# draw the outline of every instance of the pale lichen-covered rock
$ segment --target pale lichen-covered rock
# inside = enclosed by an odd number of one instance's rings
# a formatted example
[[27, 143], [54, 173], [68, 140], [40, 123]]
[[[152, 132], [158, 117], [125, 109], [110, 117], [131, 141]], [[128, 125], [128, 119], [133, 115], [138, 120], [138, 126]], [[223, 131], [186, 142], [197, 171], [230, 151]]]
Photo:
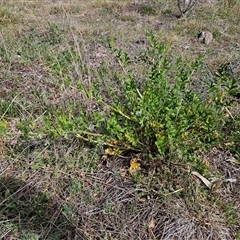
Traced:
[[211, 32], [207, 31], [202, 31], [204, 32], [199, 33], [197, 37], [199, 42], [202, 43], [206, 44], [207, 46], [213, 39], [213, 34]]

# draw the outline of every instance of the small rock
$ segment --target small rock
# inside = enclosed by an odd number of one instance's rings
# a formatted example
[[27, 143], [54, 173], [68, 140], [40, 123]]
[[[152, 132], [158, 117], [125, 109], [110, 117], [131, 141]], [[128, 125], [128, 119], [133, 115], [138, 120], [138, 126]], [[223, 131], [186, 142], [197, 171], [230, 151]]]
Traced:
[[202, 32], [197, 35], [198, 41], [207, 45], [213, 40], [213, 36], [211, 32], [207, 31], [204, 31]]

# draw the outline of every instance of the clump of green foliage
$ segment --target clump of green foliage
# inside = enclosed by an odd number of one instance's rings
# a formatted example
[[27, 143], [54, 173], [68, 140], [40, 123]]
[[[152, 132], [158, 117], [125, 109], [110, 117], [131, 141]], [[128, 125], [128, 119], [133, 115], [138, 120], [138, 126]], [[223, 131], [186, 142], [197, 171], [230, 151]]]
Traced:
[[168, 53], [169, 46], [167, 44], [158, 42], [155, 36], [151, 33], [148, 33], [149, 46], [141, 55], [142, 63], [146, 65], [147, 71], [146, 78], [140, 82], [136, 80], [134, 71], [131, 65], [133, 62], [128, 54], [122, 50], [115, 49], [113, 43], [109, 44], [111, 52], [115, 57], [116, 61], [119, 66], [116, 75], [121, 85], [120, 91], [110, 85], [108, 86], [109, 100], [104, 98], [96, 84], [90, 86], [91, 90], [84, 87], [80, 88], [87, 92], [91, 91], [92, 95], [86, 94], [97, 103], [93, 110], [81, 110], [78, 117], [63, 113], [55, 122], [55, 129], [61, 129], [57, 132], [70, 132], [74, 133], [79, 137], [87, 141], [96, 143], [109, 145], [121, 150], [132, 150], [138, 152], [142, 152], [153, 155], [161, 155], [176, 160], [186, 159], [193, 160], [196, 150], [201, 149], [205, 149], [220, 143], [224, 141], [224, 133], [223, 128], [229, 121], [224, 108], [232, 103], [227, 100], [230, 92], [227, 85], [223, 86], [219, 81], [209, 84], [207, 92], [204, 98], [197, 90], [190, 87], [190, 82], [194, 73], [198, 70], [204, 59], [200, 56], [195, 61], [186, 64], [185, 60], [180, 57], [175, 60], [171, 60]]
[[[175, 63], [170, 62], [165, 55], [168, 47], [165, 43], [159, 43], [153, 35], [149, 33], [150, 45], [145, 54], [145, 59], [151, 62], [148, 73], [148, 77], [139, 85], [136, 80], [132, 71], [127, 71], [127, 65], [131, 64], [130, 58], [127, 53], [122, 51], [111, 48], [115, 55], [118, 62], [125, 74], [123, 81], [122, 92], [124, 92], [124, 96], [117, 96], [113, 94], [112, 102], [108, 104], [99, 99], [99, 103], [108, 108], [108, 116], [102, 115], [97, 110], [93, 111], [92, 125], [96, 126], [95, 131], [106, 141], [112, 139], [116, 139], [117, 145], [123, 148], [128, 148], [144, 152], [154, 152], [162, 154], [174, 154], [180, 156], [192, 153], [197, 149], [215, 144], [221, 140], [221, 127], [225, 122], [221, 104], [223, 100], [218, 88], [216, 88], [208, 99], [202, 99], [197, 92], [189, 88], [189, 82], [193, 73], [197, 70], [201, 63], [202, 59], [200, 57], [190, 64], [186, 66], [180, 57]], [[168, 74], [168, 69], [175, 67], [175, 75], [173, 81]], [[89, 134], [90, 139], [95, 135]]]

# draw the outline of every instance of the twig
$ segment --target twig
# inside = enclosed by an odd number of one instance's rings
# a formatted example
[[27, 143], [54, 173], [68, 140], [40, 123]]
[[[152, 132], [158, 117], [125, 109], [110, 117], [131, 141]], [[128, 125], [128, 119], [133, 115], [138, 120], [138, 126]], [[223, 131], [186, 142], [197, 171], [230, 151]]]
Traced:
[[178, 0], [178, 8], [180, 12], [181, 15], [179, 16], [183, 17], [185, 13], [191, 10], [197, 2], [199, 0], [192, 1], [194, 0], [183, 0], [184, 2], [184, 10], [181, 6], [181, 4], [182, 0]]

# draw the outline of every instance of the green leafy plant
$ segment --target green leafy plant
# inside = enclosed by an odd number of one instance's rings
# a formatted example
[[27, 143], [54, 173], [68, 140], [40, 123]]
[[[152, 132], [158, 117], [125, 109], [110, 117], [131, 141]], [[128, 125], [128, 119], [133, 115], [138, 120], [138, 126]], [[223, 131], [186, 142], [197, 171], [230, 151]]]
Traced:
[[184, 155], [190, 157], [197, 149], [211, 146], [221, 141], [221, 127], [225, 122], [225, 118], [222, 110], [223, 100], [224, 96], [217, 85], [214, 86], [212, 92], [208, 98], [203, 99], [198, 92], [189, 87], [189, 83], [193, 74], [203, 62], [201, 56], [191, 63], [186, 64], [181, 57], [176, 60], [171, 62], [167, 56], [168, 46], [164, 43], [159, 43], [152, 33], [149, 33], [150, 44], [143, 56], [144, 61], [148, 68], [147, 78], [138, 84], [131, 69], [128, 68], [131, 63], [129, 54], [121, 50], [113, 49], [113, 42], [110, 47], [123, 73], [122, 79], [123, 83], [122, 91], [125, 95], [113, 96], [111, 103], [107, 103], [101, 100], [98, 101], [102, 105], [103, 109], [107, 109], [107, 116], [103, 115], [99, 117], [99, 111], [93, 111], [92, 116], [92, 125], [97, 126], [95, 130], [99, 137], [106, 142], [111, 142], [112, 138], [116, 140], [116, 147], [143, 152], [159, 153], [170, 156], [175, 155], [181, 159]]
[[1, 120], [0, 118], [0, 136], [5, 136], [7, 132], [7, 122], [5, 120]]
[[119, 66], [117, 76], [119, 83], [121, 79], [122, 90], [118, 91], [113, 86], [109, 85], [109, 100], [104, 100], [96, 84], [93, 84], [87, 88], [83, 87], [79, 89], [89, 92], [88, 88], [90, 88], [92, 93], [89, 97], [96, 102], [96, 108], [89, 111], [81, 110], [79, 116], [67, 115], [64, 113], [55, 116], [55, 121], [51, 120], [52, 125], [51, 129], [56, 129], [57, 134], [63, 135], [69, 132], [76, 134], [78, 137], [87, 141], [111, 146], [120, 149], [148, 153], [165, 156], [170, 161], [175, 160], [187, 159], [191, 160], [195, 159], [194, 153], [199, 149], [205, 149], [215, 145], [223, 141], [223, 133], [222, 129], [228, 120], [223, 110], [223, 106], [227, 106], [232, 103], [226, 100], [232, 88], [227, 85], [224, 88], [220, 82], [216, 81], [216, 83], [209, 86], [207, 97], [203, 98], [198, 92], [190, 87], [190, 82], [194, 74], [199, 68], [204, 58], [200, 56], [192, 62], [188, 63], [184, 58], [178, 58], [172, 61], [168, 54], [169, 46], [164, 43], [159, 43], [153, 33], [148, 33], [149, 46], [141, 55], [141, 63], [146, 69], [147, 73], [144, 79], [140, 82], [135, 79], [135, 74], [131, 67], [132, 62], [131, 57], [125, 51], [114, 48], [114, 42], [109, 43], [110, 50], [115, 57], [117, 65]]

